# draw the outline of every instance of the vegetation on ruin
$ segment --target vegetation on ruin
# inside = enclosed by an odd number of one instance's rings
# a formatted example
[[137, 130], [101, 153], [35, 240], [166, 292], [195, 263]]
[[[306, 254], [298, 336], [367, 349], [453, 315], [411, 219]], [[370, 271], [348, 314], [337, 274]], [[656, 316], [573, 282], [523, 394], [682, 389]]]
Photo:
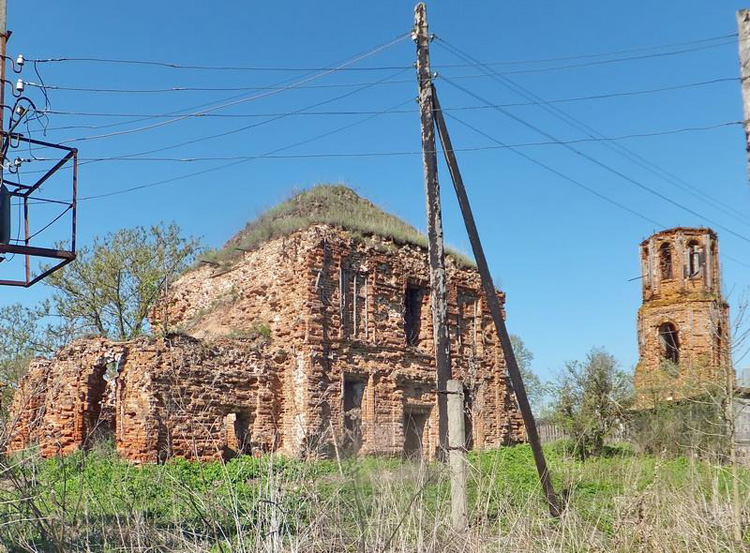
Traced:
[[[393, 241], [399, 244], [412, 244], [427, 248], [427, 238], [412, 226], [395, 216], [386, 212], [344, 185], [320, 184], [307, 190], [297, 193], [287, 200], [267, 210], [250, 222], [222, 248], [207, 253], [202, 257], [203, 261], [229, 266], [242, 257], [242, 250], [253, 250], [269, 240], [287, 235], [315, 224], [325, 223], [339, 227], [360, 236], [379, 236]], [[463, 266], [473, 266], [473, 261], [460, 253], [450, 250], [449, 253]]]
[[0, 308], [0, 414], [4, 413], [20, 378], [25, 372], [31, 359], [36, 356], [51, 356], [58, 348], [84, 336], [102, 336], [116, 340], [128, 340], [149, 332], [148, 315], [167, 282], [175, 278], [191, 264], [200, 247], [198, 240], [182, 236], [179, 226], [160, 224], [154, 226], [124, 229], [95, 238], [90, 246], [79, 248], [76, 262], [68, 265], [44, 281], [52, 290], [49, 298], [31, 307], [14, 304]]
[[[560, 521], [550, 518], [543, 503], [530, 449], [525, 445], [471, 454], [470, 491], [473, 527], [463, 536], [450, 531], [449, 485], [443, 464], [402, 463], [399, 459], [371, 458], [356, 460], [299, 462], [278, 456], [240, 457], [227, 463], [175, 460], [164, 465], [132, 466], [106, 447], [60, 459], [16, 458], [0, 484], [0, 542], [11, 551], [400, 551], [699, 551], [733, 551], [738, 546], [732, 543], [729, 516], [729, 473], [720, 465], [683, 457], [671, 459], [635, 454], [628, 446], [605, 446], [602, 456], [580, 462], [570, 441], [560, 441], [544, 447], [556, 484], [566, 504], [566, 513]], [[740, 472], [742, 489], [750, 487], [750, 471]], [[747, 493], [744, 508], [750, 507]]]

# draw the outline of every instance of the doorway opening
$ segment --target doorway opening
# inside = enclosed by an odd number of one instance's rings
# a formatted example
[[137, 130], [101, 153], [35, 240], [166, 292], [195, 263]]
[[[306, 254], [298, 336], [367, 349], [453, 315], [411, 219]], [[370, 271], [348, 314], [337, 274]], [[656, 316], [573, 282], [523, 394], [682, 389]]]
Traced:
[[404, 435], [403, 456], [407, 459], [420, 460], [423, 455], [424, 434], [428, 413], [421, 411], [408, 410], [404, 412], [403, 429]]

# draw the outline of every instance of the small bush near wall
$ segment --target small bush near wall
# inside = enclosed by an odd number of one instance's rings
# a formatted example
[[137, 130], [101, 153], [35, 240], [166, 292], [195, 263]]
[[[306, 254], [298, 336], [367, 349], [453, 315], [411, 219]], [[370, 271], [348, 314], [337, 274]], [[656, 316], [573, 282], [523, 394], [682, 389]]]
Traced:
[[728, 450], [727, 430], [722, 404], [714, 398], [708, 396], [672, 403], [663, 403], [653, 409], [638, 411], [633, 415], [629, 425], [629, 438], [639, 452], [667, 455], [671, 457], [684, 455], [705, 458], [725, 457]]

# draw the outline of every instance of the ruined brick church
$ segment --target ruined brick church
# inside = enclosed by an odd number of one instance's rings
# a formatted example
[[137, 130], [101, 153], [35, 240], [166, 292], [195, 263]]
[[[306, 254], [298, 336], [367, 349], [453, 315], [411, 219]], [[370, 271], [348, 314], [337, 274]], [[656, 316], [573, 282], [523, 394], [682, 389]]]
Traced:
[[660, 232], [643, 241], [640, 246], [642, 273], [642, 305], [638, 313], [638, 334], [639, 360], [635, 374], [636, 401], [639, 407], [651, 407], [659, 403], [675, 401], [704, 394], [713, 386], [725, 386], [727, 377], [734, 379], [730, 353], [728, 304], [722, 296], [718, 241], [715, 231], [705, 228], [685, 228], [679, 227]]
[[[11, 406], [10, 450], [38, 446], [43, 456], [66, 454], [108, 437], [122, 456], [136, 462], [159, 462], [175, 456], [199, 459], [212, 459], [274, 451], [301, 457], [338, 454], [435, 455], [437, 444], [437, 416], [427, 253], [420, 233], [344, 187], [321, 186], [297, 195], [249, 224], [220, 252], [170, 284], [150, 316], [155, 335], [121, 343], [98, 338], [76, 340], [49, 359], [33, 360]], [[464, 381], [468, 447], [488, 448], [524, 440], [522, 422], [506, 376], [504, 356], [487, 309], [476, 269], [457, 253], [446, 256], [453, 377]]]

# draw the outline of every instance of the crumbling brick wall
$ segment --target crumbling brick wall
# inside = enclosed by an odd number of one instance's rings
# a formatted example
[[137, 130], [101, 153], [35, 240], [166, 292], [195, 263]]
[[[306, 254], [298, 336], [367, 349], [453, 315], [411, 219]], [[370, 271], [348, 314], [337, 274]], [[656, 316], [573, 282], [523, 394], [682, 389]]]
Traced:
[[635, 383], [638, 406], [650, 406], [663, 401], [672, 401], [705, 393], [708, 387], [725, 385], [725, 371], [734, 372], [731, 368], [728, 306], [722, 295], [717, 235], [711, 229], [697, 228], [675, 228], [655, 234], [641, 244], [643, 303], [638, 313], [639, 362], [636, 368]]
[[[429, 304], [429, 275], [426, 249], [375, 236], [362, 237], [328, 225], [316, 225], [265, 245], [258, 250], [245, 253], [242, 261], [232, 270], [204, 266], [173, 284], [169, 298], [155, 313], [196, 336], [225, 335], [253, 325], [260, 316], [270, 332], [269, 351], [283, 350], [288, 360], [281, 373], [283, 406], [280, 424], [285, 452], [296, 455], [318, 454], [351, 441], [351, 417], [345, 412], [346, 388], [361, 388], [355, 432], [361, 452], [399, 454], [403, 451], [407, 418], [413, 414], [425, 428], [420, 438], [429, 456], [434, 452], [437, 432], [431, 314]], [[449, 256], [447, 262], [449, 313], [454, 376], [466, 382], [470, 443], [481, 448], [525, 439], [516, 403], [509, 393], [503, 355], [482, 292], [478, 272]], [[407, 339], [407, 290], [418, 289], [416, 335]], [[211, 289], [234, 290], [233, 301], [222, 303], [211, 300]], [[262, 297], [272, 298], [273, 310], [267, 313]]]
[[[112, 437], [119, 453], [135, 462], [157, 462], [173, 456], [202, 459], [225, 458], [234, 454], [269, 451], [277, 447], [278, 391], [275, 360], [267, 358], [256, 342], [239, 340], [206, 342], [188, 337], [173, 336], [157, 340], [141, 339], [125, 343], [114, 343], [101, 339], [77, 341], [58, 352], [52, 360], [34, 360], [12, 405], [10, 451], [19, 451], [38, 443], [42, 456], [63, 455], [89, 446], [98, 438]], [[239, 422], [247, 422], [241, 451], [232, 450], [238, 446], [234, 426], [226, 428], [230, 418], [234, 424], [237, 414], [248, 416]]]
[[[239, 453], [256, 453], [273, 450], [280, 445], [277, 427], [280, 401], [278, 395], [277, 362], [268, 358], [256, 343], [233, 340], [214, 340], [207, 342], [187, 337], [176, 336], [163, 340], [141, 344], [136, 348], [130, 348], [118, 379], [116, 405], [116, 443], [118, 451], [129, 459], [145, 462], [161, 461], [174, 456], [199, 459], [226, 458]], [[242, 423], [245, 436], [239, 452], [235, 427], [236, 423]]]
[[[152, 312], [152, 326], [169, 337], [115, 344], [101, 339], [79, 341], [58, 353], [51, 361], [35, 361], [17, 396], [18, 429], [10, 446], [15, 451], [38, 441], [45, 456], [89, 446], [96, 430], [112, 432], [118, 452], [136, 462], [158, 462], [173, 456], [209, 459], [274, 450], [297, 456], [331, 455], [333, 449], [354, 453], [434, 455], [437, 445], [437, 416], [427, 249], [375, 236], [360, 236], [323, 223], [273, 240], [244, 255], [233, 267], [201, 266], [170, 284], [168, 293]], [[523, 424], [508, 385], [504, 356], [493, 327], [476, 269], [447, 257], [449, 315], [453, 375], [465, 383], [468, 445], [483, 448], [524, 440]], [[168, 334], [176, 329], [189, 335]]]
[[20, 450], [37, 443], [43, 456], [69, 453], [86, 445], [107, 424], [101, 416], [102, 401], [106, 393], [105, 373], [108, 364], [116, 360], [122, 353], [122, 347], [102, 339], [76, 341], [58, 351], [51, 360], [39, 359], [33, 361], [14, 398], [10, 411], [10, 450]]

